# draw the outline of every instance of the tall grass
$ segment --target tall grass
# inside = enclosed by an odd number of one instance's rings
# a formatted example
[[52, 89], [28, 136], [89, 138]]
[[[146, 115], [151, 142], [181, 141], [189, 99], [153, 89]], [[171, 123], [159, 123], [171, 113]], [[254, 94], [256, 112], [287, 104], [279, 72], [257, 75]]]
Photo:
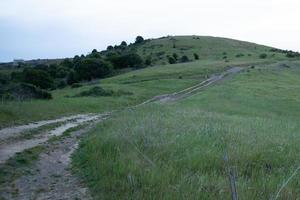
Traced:
[[[81, 144], [73, 160], [75, 168], [84, 177], [96, 199], [231, 199], [230, 184], [226, 167], [227, 163], [236, 172], [237, 180], [237, 192], [240, 199], [274, 199], [282, 184], [290, 177], [300, 164], [300, 132], [299, 111], [300, 107], [297, 103], [299, 98], [300, 85], [299, 72], [295, 69], [289, 71], [276, 69], [259, 69], [244, 73], [233, 79], [229, 80], [222, 85], [214, 87], [200, 94], [174, 104], [152, 104], [133, 110], [124, 111], [105, 122], [98, 125]], [[299, 178], [297, 173], [280, 192], [279, 199], [295, 199], [300, 195]], [[224, 151], [228, 152], [228, 163], [224, 162]], [[259, 89], [269, 91], [267, 95]]]

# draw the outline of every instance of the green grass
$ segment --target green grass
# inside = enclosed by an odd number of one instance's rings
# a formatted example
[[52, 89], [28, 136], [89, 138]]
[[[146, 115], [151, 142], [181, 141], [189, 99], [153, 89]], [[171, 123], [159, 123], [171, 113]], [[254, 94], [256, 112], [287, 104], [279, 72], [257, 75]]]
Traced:
[[[259, 58], [259, 54], [266, 53], [268, 57], [281, 58], [285, 55], [276, 53], [270, 52], [270, 47], [242, 41], [224, 38], [205, 36], [175, 36], [171, 37], [167, 37], [151, 40], [142, 45], [135, 46], [139, 55], [140, 55], [144, 58], [151, 57], [153, 64], [164, 64], [168, 63], [167, 55], [172, 56], [175, 52], [179, 58], [185, 55], [191, 60], [195, 60], [193, 54], [196, 53], [198, 54], [200, 60], [225, 60], [224, 57], [225, 55], [227, 60], [233, 60], [237, 59], [237, 54], [244, 55], [239, 58], [242, 59], [255, 59]], [[176, 45], [174, 49], [173, 43]]]
[[[0, 127], [11, 126], [9, 125], [20, 124], [45, 119], [55, 118], [64, 115], [68, 115], [82, 113], [93, 113], [109, 111], [140, 103], [156, 95], [174, 92], [200, 82], [205, 79], [211, 74], [220, 72], [233, 65], [248, 65], [251, 63], [270, 62], [274, 62], [274, 59], [268, 59], [264, 60], [260, 59], [255, 60], [236, 59], [238, 60], [228, 63], [221, 61], [213, 61], [207, 60], [181, 64], [158, 66], [134, 71], [117, 76], [101, 80], [93, 84], [88, 83], [84, 86], [79, 88], [68, 88], [52, 91], [53, 100], [36, 100], [21, 102], [8, 102], [0, 104]], [[66, 96], [73, 96], [83, 91], [88, 90], [97, 85], [99, 85], [105, 89], [117, 91], [120, 90], [133, 93], [133, 95], [124, 95], [116, 97], [87, 97], [69, 98]]]
[[[228, 176], [223, 158], [224, 152], [228, 152], [229, 158], [229, 165], [237, 172], [237, 188], [240, 199], [269, 199], [274, 196], [282, 184], [300, 164], [300, 134], [300, 105], [300, 65], [296, 63], [289, 63], [290, 68], [283, 67], [279, 64], [259, 67], [244, 72], [198, 94], [175, 103], [167, 104], [160, 104], [156, 103], [140, 107], [135, 110], [127, 110], [100, 124], [83, 141], [73, 158], [73, 164], [89, 186], [95, 199], [230, 199], [230, 189]], [[280, 199], [296, 199], [300, 196], [299, 181], [300, 175], [296, 175], [280, 194]]]

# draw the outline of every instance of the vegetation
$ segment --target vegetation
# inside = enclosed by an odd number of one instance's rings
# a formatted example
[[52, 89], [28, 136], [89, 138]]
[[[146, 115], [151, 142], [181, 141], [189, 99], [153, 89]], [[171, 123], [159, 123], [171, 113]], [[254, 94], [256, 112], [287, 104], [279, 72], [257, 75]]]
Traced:
[[[299, 63], [290, 63], [291, 68], [283, 68], [279, 65], [274, 65], [259, 67], [244, 72], [224, 82], [189, 98], [172, 104], [152, 104], [132, 110], [127, 110], [98, 125], [81, 144], [73, 159], [73, 163], [87, 183], [96, 199], [196, 199], [230, 199], [230, 184], [228, 176], [228, 166], [233, 169], [237, 177], [237, 190], [240, 199], [267, 199], [274, 198], [282, 184], [286, 181], [299, 166], [299, 134], [300, 128], [299, 119], [300, 108], [298, 103], [300, 79]], [[297, 174], [279, 194], [279, 199], [296, 199], [300, 194]], [[224, 161], [225, 151], [228, 156], [228, 161]]]

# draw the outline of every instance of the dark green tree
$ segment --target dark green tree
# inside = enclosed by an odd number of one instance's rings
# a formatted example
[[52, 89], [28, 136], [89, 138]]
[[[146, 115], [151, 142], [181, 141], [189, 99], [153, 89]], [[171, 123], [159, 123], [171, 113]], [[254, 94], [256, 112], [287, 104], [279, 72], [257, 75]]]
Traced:
[[28, 68], [23, 71], [23, 82], [32, 84], [43, 89], [49, 89], [53, 87], [53, 83], [54, 83], [53, 79], [48, 72], [47, 72], [43, 70], [37, 69]]
[[144, 38], [141, 36], [137, 36], [135, 42], [135, 44], [139, 44], [144, 42]]

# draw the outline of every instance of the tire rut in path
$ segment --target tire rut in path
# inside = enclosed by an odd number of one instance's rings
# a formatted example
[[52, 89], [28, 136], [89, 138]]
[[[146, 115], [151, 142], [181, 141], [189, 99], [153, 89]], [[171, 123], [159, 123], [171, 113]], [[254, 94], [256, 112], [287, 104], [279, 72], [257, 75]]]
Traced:
[[70, 157], [78, 145], [79, 138], [93, 126], [96, 122], [100, 122], [102, 119], [100, 120], [88, 125], [86, 128], [72, 132], [72, 134], [60, 140], [55, 141], [51, 143], [47, 142], [43, 144], [47, 150], [39, 155], [39, 159], [32, 165], [28, 169], [29, 173], [18, 178], [4, 188], [1, 188], [0, 193], [0, 198], [16, 200], [43, 200], [58, 199], [62, 200], [85, 199], [89, 200], [91, 197], [88, 191], [79, 180], [77, 177], [73, 176], [70, 170], [71, 165], [71, 161]]

